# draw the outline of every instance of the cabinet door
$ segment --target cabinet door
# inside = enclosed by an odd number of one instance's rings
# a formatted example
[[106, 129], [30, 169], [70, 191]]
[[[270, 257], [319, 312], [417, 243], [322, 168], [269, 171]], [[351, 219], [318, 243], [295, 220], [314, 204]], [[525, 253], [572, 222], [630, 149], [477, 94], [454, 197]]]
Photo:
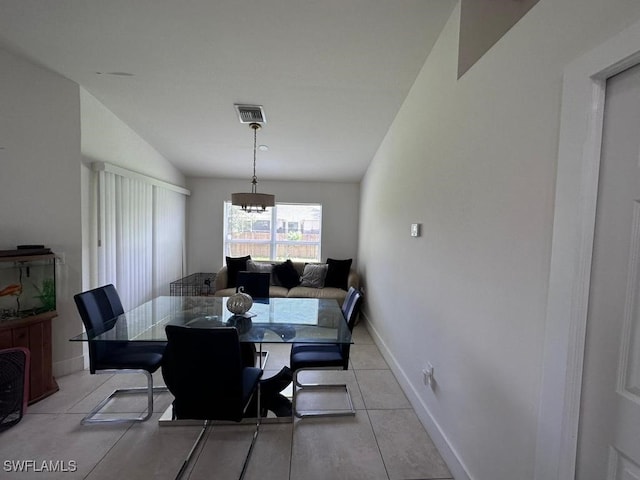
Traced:
[[12, 331], [11, 329], [8, 329], [0, 331], [0, 349], [11, 348], [13, 345]]
[[39, 322], [29, 326], [29, 348], [31, 352], [30, 385], [30, 397], [31, 399], [40, 397], [45, 392], [45, 380], [46, 378], [43, 369], [44, 364], [46, 359], [43, 355], [43, 322]]

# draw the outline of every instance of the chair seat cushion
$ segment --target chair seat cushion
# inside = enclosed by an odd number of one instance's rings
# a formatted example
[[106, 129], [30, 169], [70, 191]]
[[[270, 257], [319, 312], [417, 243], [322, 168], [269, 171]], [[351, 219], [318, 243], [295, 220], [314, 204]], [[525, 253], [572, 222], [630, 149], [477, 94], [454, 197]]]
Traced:
[[165, 346], [161, 343], [139, 344], [125, 343], [107, 349], [96, 362], [95, 366], [97, 370], [108, 369], [140, 369], [145, 370], [151, 373], [155, 372], [161, 365]]
[[290, 289], [285, 296], [289, 298], [319, 298], [336, 299], [341, 305], [346, 295], [347, 291], [337, 288], [329, 287], [321, 288], [317, 288], [301, 286], [297, 286]]
[[291, 349], [291, 355], [298, 352], [309, 351], [338, 351], [338, 345], [334, 343], [293, 343]]
[[315, 349], [304, 349], [296, 351], [292, 351], [290, 358], [290, 363], [292, 370], [297, 370], [303, 368], [343, 367], [345, 362], [345, 361], [337, 345], [332, 349], [325, 348]]

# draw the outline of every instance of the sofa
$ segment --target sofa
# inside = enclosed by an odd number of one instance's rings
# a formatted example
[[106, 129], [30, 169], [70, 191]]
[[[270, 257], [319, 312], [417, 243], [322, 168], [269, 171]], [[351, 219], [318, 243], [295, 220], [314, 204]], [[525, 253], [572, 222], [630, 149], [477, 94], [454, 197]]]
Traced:
[[[271, 283], [269, 289], [269, 298], [323, 298], [336, 299], [340, 305], [344, 300], [350, 287], [359, 288], [359, 276], [355, 269], [349, 267], [348, 273], [343, 269], [344, 280], [339, 280], [343, 288], [337, 287], [335, 281], [329, 282], [332, 284], [325, 286], [322, 282], [318, 283], [304, 281], [299, 285], [287, 287], [283, 285], [274, 271], [274, 267], [279, 268], [283, 266], [281, 262], [249, 261], [245, 268], [239, 267], [227, 258], [227, 265], [233, 265], [234, 269], [238, 268], [242, 271], [271, 272]], [[215, 296], [229, 297], [237, 291], [235, 285], [229, 281], [228, 266], [224, 265], [218, 272], [215, 279]], [[324, 266], [332, 267], [330, 258], [327, 264], [313, 264], [302, 262], [287, 261], [282, 263], [289, 263], [295, 269], [298, 279], [302, 280], [309, 276], [309, 272], [318, 266], [321, 270]], [[333, 261], [337, 262], [345, 262], [347, 261]], [[316, 286], [307, 286], [312, 284]], [[342, 263], [342, 267], [346, 266]]]

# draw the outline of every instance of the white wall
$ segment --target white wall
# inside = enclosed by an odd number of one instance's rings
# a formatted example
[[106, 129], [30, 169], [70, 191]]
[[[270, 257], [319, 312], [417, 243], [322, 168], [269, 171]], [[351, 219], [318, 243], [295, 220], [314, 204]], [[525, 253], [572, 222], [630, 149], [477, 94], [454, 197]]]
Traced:
[[[320, 203], [323, 207], [322, 255], [323, 260], [329, 257], [342, 259], [353, 258], [355, 264], [357, 260], [359, 198], [359, 185], [352, 183], [267, 181], [259, 181], [259, 191], [274, 194], [277, 202], [290, 203]], [[187, 187], [192, 191], [188, 201], [188, 220], [187, 259], [188, 273], [205, 272], [215, 272], [223, 265], [223, 202], [230, 199], [233, 192], [248, 191], [251, 186], [248, 180], [239, 180], [204, 178], [189, 178]]]
[[82, 349], [80, 344], [69, 342], [69, 338], [78, 333], [76, 312], [72, 297], [80, 289], [82, 272], [81, 253], [80, 110], [78, 87], [75, 83], [0, 49], [0, 147], [0, 205], [0, 249], [13, 249], [19, 244], [44, 244], [58, 254], [65, 253], [65, 264], [57, 266], [57, 305], [58, 317], [52, 321], [54, 374], [66, 373], [77, 368]]
[[92, 197], [94, 193], [93, 176], [91, 172], [91, 162], [99, 161], [108, 163], [183, 187], [186, 179], [183, 174], [156, 150], [87, 91], [80, 86], [81, 122], [81, 148], [83, 159], [82, 172], [83, 200], [83, 264], [85, 268], [83, 276], [83, 290], [97, 286], [97, 263], [95, 255], [92, 256], [92, 246], [97, 240], [95, 217], [92, 217]]
[[[367, 285], [367, 315], [371, 329], [419, 414], [453, 470], [455, 478], [504, 480], [533, 478], [542, 367], [546, 301], [547, 295], [563, 67], [577, 56], [640, 18], [640, 3], [627, 0], [542, 0], [457, 82], [456, 78], [459, 7], [454, 11], [374, 159], [361, 186], [359, 264]], [[436, 387], [432, 390], [423, 386], [421, 370], [428, 360], [435, 366]], [[423, 223], [423, 237], [409, 238], [409, 223]]]
[[80, 90], [82, 135], [81, 147], [84, 161], [87, 163], [95, 161], [103, 161], [174, 184], [184, 186], [185, 179], [181, 172], [156, 150], [81, 86]]
[[57, 267], [57, 304], [58, 316], [53, 322], [53, 351], [54, 375], [60, 376], [83, 367], [82, 344], [69, 342], [69, 338], [79, 333], [82, 329], [72, 296], [86, 287], [88, 282], [89, 220], [90, 172], [83, 161], [104, 160], [175, 184], [184, 184], [184, 177], [171, 164], [89, 94], [73, 82], [0, 48], [0, 148], [0, 201], [4, 206], [0, 211], [0, 249], [13, 249], [17, 244], [43, 243], [57, 253], [64, 254], [65, 262]]

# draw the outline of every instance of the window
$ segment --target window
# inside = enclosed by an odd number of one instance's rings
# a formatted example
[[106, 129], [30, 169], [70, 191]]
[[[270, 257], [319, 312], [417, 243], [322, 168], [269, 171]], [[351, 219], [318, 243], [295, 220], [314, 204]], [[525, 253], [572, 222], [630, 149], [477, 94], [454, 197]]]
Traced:
[[321, 204], [290, 204], [278, 203], [274, 208], [269, 208], [263, 213], [247, 213], [242, 211], [240, 207], [232, 205], [228, 200], [224, 205], [224, 256], [237, 257], [248, 255], [257, 260], [283, 260], [318, 262], [321, 257], [321, 240], [322, 208]]

